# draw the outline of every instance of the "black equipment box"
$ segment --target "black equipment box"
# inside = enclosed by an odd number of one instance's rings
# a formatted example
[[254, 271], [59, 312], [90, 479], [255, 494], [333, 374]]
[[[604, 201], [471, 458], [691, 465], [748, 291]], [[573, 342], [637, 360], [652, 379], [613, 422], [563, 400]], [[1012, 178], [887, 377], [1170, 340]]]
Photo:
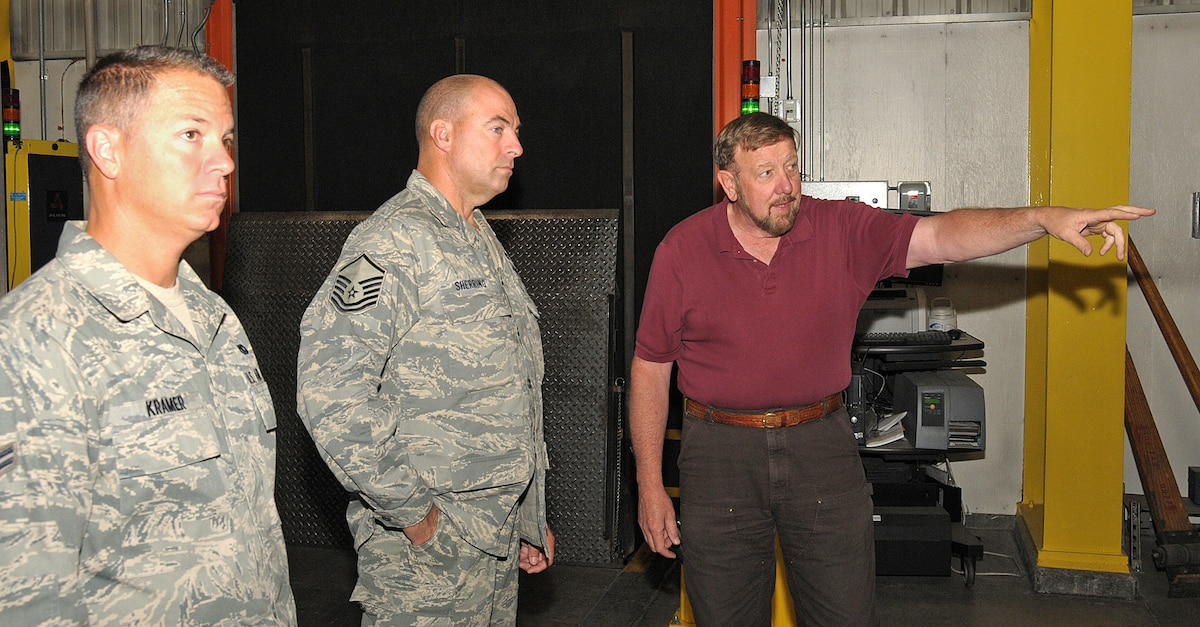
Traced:
[[877, 575], [930, 576], [949, 576], [951, 560], [951, 522], [949, 513], [942, 506], [932, 505], [928, 506], [875, 506], [874, 511], [874, 528]]

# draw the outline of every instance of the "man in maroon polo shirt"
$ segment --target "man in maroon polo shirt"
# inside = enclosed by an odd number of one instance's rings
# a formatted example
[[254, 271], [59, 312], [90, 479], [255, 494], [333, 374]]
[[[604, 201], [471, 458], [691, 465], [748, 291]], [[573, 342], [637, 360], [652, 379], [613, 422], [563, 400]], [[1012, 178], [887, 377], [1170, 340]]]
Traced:
[[[811, 625], [876, 625], [872, 507], [869, 490], [841, 394], [850, 382], [850, 353], [858, 312], [877, 282], [925, 265], [963, 261], [1003, 252], [1049, 234], [1091, 255], [1090, 235], [1102, 236], [1101, 256], [1113, 247], [1123, 259], [1125, 234], [1115, 220], [1134, 220], [1154, 210], [1124, 206], [1097, 210], [1056, 207], [957, 210], [928, 217], [891, 214], [857, 202], [819, 200], [802, 196], [795, 130], [777, 117], [757, 112], [732, 121], [718, 134], [713, 154], [727, 199], [682, 221], [669, 232], [656, 251], [647, 286], [632, 366], [630, 414], [639, 489], [639, 523], [650, 549], [670, 558], [681, 541], [691, 604], [699, 625], [769, 625], [775, 570], [775, 537], [779, 538], [797, 612]], [[681, 500], [679, 522], [663, 484], [661, 465], [672, 368], [678, 366], [678, 386], [686, 399], [679, 467]]]

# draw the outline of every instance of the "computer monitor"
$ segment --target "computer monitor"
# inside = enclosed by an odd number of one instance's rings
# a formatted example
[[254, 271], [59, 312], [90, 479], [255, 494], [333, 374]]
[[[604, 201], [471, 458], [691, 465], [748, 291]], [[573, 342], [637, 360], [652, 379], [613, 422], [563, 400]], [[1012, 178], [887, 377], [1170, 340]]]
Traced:
[[942, 287], [944, 267], [940, 264], [936, 264], [912, 269], [907, 277], [892, 277], [878, 282], [875, 289], [884, 289], [909, 286], [920, 287]]

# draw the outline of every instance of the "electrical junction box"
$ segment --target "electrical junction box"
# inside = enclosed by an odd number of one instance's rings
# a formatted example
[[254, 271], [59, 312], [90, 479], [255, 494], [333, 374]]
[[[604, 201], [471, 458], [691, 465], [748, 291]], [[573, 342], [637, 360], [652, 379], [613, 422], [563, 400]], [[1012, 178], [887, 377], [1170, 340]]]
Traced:
[[801, 186], [801, 194], [815, 198], [833, 200], [849, 200], [861, 202], [879, 208], [887, 208], [889, 186], [887, 181], [802, 181]]
[[[917, 215], [931, 215], [931, 184], [927, 181], [907, 181], [899, 183], [895, 188], [890, 187], [887, 181], [822, 181], [802, 181], [802, 194], [815, 198], [831, 200], [848, 200], [862, 202], [869, 205], [899, 213], [913, 213]], [[889, 193], [896, 192], [896, 206], [889, 208]], [[785, 120], [787, 112], [785, 103]]]
[[931, 187], [929, 181], [920, 181], [916, 182], [902, 182], [898, 184], [897, 189], [900, 211], [906, 211], [922, 212], [930, 211], [931, 203], [930, 204]]

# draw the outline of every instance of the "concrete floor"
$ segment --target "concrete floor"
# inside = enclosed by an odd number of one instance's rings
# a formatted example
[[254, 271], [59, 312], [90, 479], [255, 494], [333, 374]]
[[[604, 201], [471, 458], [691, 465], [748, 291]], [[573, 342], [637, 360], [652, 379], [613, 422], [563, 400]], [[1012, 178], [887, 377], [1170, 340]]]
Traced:
[[[1030, 579], [1019, 559], [1010, 517], [990, 518], [985, 521], [967, 521], [971, 532], [982, 539], [986, 555], [977, 565], [975, 581], [970, 587], [958, 572], [946, 577], [879, 576], [876, 584], [882, 625], [957, 626], [1044, 625], [1131, 626], [1200, 626], [1200, 598], [1167, 598], [1167, 576], [1148, 563], [1147, 571], [1136, 574], [1138, 593], [1134, 600], [1039, 594], [1032, 591]], [[679, 568], [676, 561], [637, 555], [627, 568], [558, 564], [542, 574], [521, 577], [518, 625], [525, 627], [560, 627], [570, 625], [667, 627], [679, 607]], [[359, 611], [346, 601], [355, 577], [353, 552], [319, 548], [289, 547], [293, 583], [301, 627], [359, 625]], [[1152, 529], [1143, 531], [1143, 547], [1147, 554], [1154, 545]], [[952, 557], [952, 568], [957, 570], [960, 562]]]

